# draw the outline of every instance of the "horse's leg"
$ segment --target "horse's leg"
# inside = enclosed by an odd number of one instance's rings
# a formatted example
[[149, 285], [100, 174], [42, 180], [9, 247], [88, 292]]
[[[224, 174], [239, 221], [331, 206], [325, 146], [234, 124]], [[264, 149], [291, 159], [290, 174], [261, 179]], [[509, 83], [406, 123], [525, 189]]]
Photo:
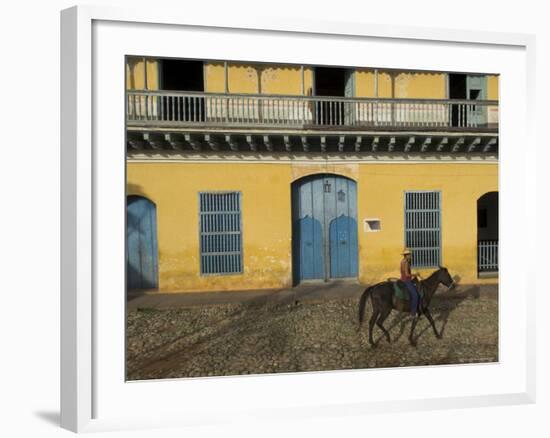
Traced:
[[391, 312], [392, 308], [388, 307], [383, 310], [382, 311], [376, 322], [376, 325], [383, 331], [388, 343], [392, 342], [391, 341], [390, 335], [383, 325], [383, 323], [387, 318]]
[[375, 344], [373, 338], [373, 329], [376, 321], [380, 313], [379, 309], [378, 308], [373, 306], [373, 313], [369, 321], [369, 342], [373, 347]]
[[424, 311], [425, 316], [426, 316], [430, 323], [432, 327], [434, 332], [437, 339], [441, 339], [442, 337], [443, 336], [439, 333], [438, 332], [435, 326], [435, 324], [431, 314], [428, 308], [425, 308]]
[[419, 315], [415, 317], [414, 317], [412, 322], [411, 329], [409, 337], [409, 341], [412, 346], [416, 346], [417, 343], [416, 342], [413, 337], [414, 333], [414, 330], [420, 316]]

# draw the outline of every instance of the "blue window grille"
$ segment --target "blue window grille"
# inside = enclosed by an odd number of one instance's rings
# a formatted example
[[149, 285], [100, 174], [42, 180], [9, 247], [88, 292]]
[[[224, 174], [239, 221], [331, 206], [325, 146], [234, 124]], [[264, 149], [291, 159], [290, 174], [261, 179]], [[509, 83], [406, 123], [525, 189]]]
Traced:
[[200, 267], [202, 275], [223, 274], [238, 274], [243, 272], [242, 255], [241, 192], [210, 192], [208, 193], [199, 193], [200, 239]]
[[414, 267], [436, 267], [440, 265], [441, 261], [441, 193], [438, 191], [406, 191], [405, 196], [405, 246], [411, 249], [412, 257], [411, 265]]

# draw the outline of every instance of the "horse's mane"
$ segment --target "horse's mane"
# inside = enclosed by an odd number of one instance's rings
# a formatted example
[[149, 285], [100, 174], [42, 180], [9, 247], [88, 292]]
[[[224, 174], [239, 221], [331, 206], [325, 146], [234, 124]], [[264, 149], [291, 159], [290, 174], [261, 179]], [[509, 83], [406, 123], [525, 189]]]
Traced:
[[440, 266], [439, 268], [431, 273], [426, 280], [430, 279], [436, 275], [440, 273], [439, 272], [443, 270], [444, 269], [445, 269], [444, 267]]
[[441, 266], [440, 267], [429, 275], [426, 279], [421, 281], [421, 284], [426, 285], [426, 283], [431, 283], [438, 274], [445, 268]]

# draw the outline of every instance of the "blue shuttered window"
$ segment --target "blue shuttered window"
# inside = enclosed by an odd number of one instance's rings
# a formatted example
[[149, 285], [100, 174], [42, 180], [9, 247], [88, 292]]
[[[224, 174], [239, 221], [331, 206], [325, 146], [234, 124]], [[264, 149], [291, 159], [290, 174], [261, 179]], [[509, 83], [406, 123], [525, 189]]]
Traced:
[[441, 257], [441, 193], [437, 191], [407, 191], [405, 194], [405, 246], [411, 249], [412, 255], [412, 267], [436, 267], [440, 265]]
[[241, 192], [212, 192], [210, 193], [199, 193], [200, 237], [200, 262], [201, 274], [237, 274], [243, 272], [242, 259]]

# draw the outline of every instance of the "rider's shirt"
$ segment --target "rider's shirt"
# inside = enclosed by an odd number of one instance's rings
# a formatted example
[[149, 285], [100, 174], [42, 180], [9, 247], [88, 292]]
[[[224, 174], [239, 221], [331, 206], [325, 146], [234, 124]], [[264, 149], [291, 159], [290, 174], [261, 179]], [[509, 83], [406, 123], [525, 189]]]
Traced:
[[411, 270], [410, 264], [408, 260], [404, 257], [401, 262], [400, 266], [401, 280], [404, 281], [410, 280], [412, 279]]

